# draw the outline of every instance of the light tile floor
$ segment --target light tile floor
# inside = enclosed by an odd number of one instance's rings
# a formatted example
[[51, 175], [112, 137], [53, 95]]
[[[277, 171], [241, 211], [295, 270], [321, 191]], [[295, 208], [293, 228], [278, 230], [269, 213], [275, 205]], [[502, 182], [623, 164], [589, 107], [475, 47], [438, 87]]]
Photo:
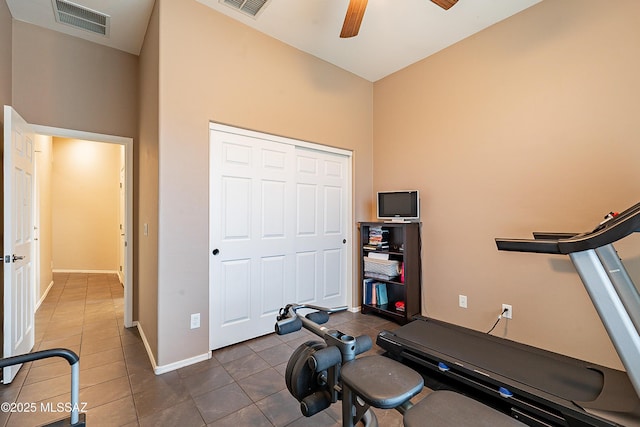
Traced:
[[[80, 355], [80, 402], [86, 405], [87, 426], [201, 426], [222, 427], [260, 426], [319, 427], [340, 425], [340, 403], [308, 419], [301, 415], [298, 402], [288, 393], [284, 378], [288, 358], [299, 345], [316, 337], [305, 330], [283, 336], [272, 334], [215, 351], [212, 359], [160, 375], [155, 375], [136, 328], [123, 328], [123, 289], [116, 276], [108, 274], [71, 274], [55, 273], [54, 285], [36, 314], [36, 349], [63, 347], [71, 349]], [[29, 413], [0, 413], [0, 426], [38, 426], [64, 417], [68, 414], [42, 410], [48, 403], [69, 402], [70, 386], [70, 368], [66, 361], [56, 358], [25, 364], [11, 385], [0, 385], [1, 402], [35, 403], [37, 411]], [[344, 312], [332, 315], [329, 325], [351, 335], [369, 334], [373, 340], [380, 329], [394, 330], [397, 325], [375, 316]], [[402, 426], [401, 417], [396, 411], [376, 411], [380, 426]], [[382, 352], [376, 345], [369, 353]]]

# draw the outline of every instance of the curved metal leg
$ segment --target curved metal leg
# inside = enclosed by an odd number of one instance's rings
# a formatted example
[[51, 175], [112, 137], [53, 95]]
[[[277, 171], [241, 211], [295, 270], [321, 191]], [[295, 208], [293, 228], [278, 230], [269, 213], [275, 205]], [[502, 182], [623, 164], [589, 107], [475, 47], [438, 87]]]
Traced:
[[376, 416], [372, 408], [369, 408], [364, 414], [362, 418], [363, 424], [364, 422], [365, 427], [378, 427], [378, 421]]

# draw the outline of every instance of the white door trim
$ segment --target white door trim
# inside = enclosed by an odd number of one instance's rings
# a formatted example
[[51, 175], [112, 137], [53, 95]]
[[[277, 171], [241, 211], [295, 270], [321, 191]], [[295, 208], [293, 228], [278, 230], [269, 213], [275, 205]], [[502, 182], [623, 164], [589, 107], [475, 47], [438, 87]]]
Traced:
[[[351, 159], [353, 156], [353, 151], [339, 148], [291, 138], [242, 128], [236, 127], [215, 122], [210, 122], [210, 130], [214, 130], [234, 134], [253, 137], [260, 139], [264, 139], [266, 138], [272, 141], [320, 151], [330, 153], [339, 154], [347, 157]], [[351, 165], [349, 165], [349, 172], [351, 172]]]
[[132, 232], [133, 218], [133, 138], [109, 135], [90, 132], [67, 129], [37, 125], [32, 125], [36, 134], [56, 137], [71, 138], [104, 143], [110, 143], [123, 145], [125, 149], [125, 201], [126, 205], [125, 218], [125, 241], [127, 245], [125, 257], [124, 308], [124, 327], [130, 327], [134, 326], [133, 317], [133, 281], [132, 275], [133, 263], [133, 252], [132, 248], [133, 236]]

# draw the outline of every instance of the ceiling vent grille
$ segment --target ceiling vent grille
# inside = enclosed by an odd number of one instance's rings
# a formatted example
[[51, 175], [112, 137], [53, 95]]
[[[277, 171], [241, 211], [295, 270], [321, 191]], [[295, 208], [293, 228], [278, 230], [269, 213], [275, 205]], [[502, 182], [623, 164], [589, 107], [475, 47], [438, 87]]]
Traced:
[[270, 0], [219, 0], [220, 2], [240, 11], [247, 15], [254, 17], [257, 17], [258, 13], [260, 12], [269, 1]]
[[73, 27], [98, 34], [104, 36], [109, 36], [109, 31], [110, 17], [107, 15], [64, 0], [52, 0], [56, 21]]

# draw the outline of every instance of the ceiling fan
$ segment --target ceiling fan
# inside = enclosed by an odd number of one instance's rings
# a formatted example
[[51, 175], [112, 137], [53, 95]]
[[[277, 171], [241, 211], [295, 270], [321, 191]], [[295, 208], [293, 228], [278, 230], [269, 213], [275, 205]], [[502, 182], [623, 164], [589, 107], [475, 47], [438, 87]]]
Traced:
[[[368, 0], [350, 0], [340, 36], [342, 38], [349, 38], [357, 35], [367, 6]], [[447, 10], [457, 3], [458, 0], [430, 0], [434, 3], [446, 10]]]

